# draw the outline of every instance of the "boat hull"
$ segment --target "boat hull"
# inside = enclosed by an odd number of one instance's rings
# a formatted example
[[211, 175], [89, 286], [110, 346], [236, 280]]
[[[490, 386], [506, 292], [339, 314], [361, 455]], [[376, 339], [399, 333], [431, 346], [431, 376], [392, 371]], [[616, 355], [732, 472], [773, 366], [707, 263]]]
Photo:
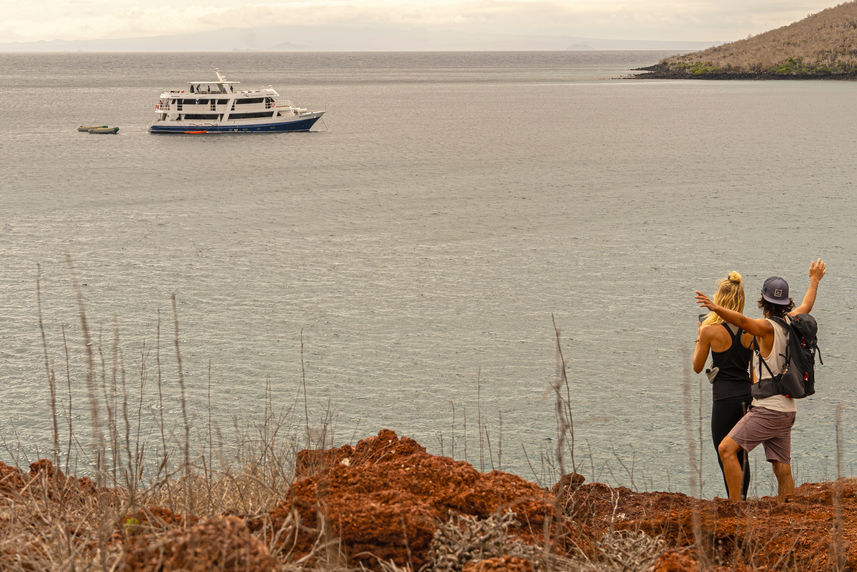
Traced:
[[172, 122], [159, 122], [151, 125], [149, 129], [150, 133], [163, 134], [203, 134], [226, 133], [265, 133], [288, 132], [302, 132], [309, 131], [314, 124], [321, 118], [322, 112], [304, 118], [290, 121], [238, 124], [234, 123], [216, 124], [194, 124], [186, 122], [177, 125]]
[[97, 127], [88, 129], [88, 133], [95, 134], [115, 134], [119, 131], [119, 127], [108, 127]]

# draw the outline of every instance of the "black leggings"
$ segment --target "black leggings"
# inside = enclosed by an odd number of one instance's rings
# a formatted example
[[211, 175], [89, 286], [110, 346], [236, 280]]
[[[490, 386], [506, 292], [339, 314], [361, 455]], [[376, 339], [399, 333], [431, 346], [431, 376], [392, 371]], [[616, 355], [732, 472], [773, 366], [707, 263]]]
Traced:
[[[727, 435], [748, 409], [751, 402], [751, 397], [735, 397], [714, 401], [712, 406], [711, 421], [711, 430], [715, 451], [722, 440]], [[738, 452], [738, 459], [743, 468], [742, 498], [746, 499], [750, 478], [750, 470], [746, 451], [742, 449]], [[717, 458], [722, 474], [724, 469], [718, 452]], [[726, 483], [724, 473], [724, 484]]]

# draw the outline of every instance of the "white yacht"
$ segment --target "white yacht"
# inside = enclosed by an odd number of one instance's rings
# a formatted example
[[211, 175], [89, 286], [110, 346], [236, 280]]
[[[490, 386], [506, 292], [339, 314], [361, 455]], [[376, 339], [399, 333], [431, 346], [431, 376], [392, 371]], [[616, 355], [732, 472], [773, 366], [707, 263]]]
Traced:
[[293, 106], [288, 100], [281, 99], [278, 93], [271, 86], [255, 89], [238, 89], [239, 81], [229, 81], [216, 69], [218, 80], [189, 82], [187, 89], [164, 91], [155, 107], [158, 119], [148, 128], [151, 133], [204, 134], [212, 133], [308, 131], [325, 112], [313, 111]]

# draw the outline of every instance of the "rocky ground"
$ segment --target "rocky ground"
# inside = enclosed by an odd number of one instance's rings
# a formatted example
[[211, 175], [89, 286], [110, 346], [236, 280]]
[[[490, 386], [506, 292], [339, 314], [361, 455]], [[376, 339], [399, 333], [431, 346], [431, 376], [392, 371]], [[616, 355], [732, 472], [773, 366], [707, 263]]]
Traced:
[[159, 506], [138, 506], [124, 490], [96, 488], [90, 480], [66, 477], [45, 460], [32, 465], [28, 473], [0, 463], [0, 568], [7, 570], [312, 570], [432, 570], [473, 572], [495, 570], [857, 570], [857, 480], [801, 485], [789, 503], [779, 503], [769, 497], [743, 502], [698, 500], [679, 493], [644, 493], [587, 482], [578, 474], [567, 475], [549, 490], [511, 474], [496, 471], [481, 473], [465, 462], [430, 455], [416, 441], [384, 430], [352, 446], [298, 453], [296, 479], [274, 508], [254, 514], [226, 514], [204, 518], [179, 514]]

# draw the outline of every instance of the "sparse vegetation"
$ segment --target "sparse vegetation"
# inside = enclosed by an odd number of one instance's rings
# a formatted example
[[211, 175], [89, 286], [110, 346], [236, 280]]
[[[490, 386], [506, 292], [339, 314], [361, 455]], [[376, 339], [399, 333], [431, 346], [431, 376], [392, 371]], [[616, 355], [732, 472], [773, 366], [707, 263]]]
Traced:
[[[308, 415], [294, 407], [277, 414], [269, 399], [260, 423], [236, 429], [237, 455], [225, 460], [210, 425], [197, 435], [183, 416], [172, 430], [159, 422], [151, 435], [140, 430], [141, 392], [126, 377], [120, 351], [102, 347], [100, 337], [88, 347], [94, 357], [82, 382], [90, 391], [89, 409], [94, 436], [79, 437], [88, 429], [58, 423], [72, 407], [70, 388], [67, 401], [57, 381], [55, 359], [44, 355], [53, 415], [53, 460], [41, 459], [25, 470], [0, 463], [0, 569], [14, 571], [282, 571], [486, 572], [490, 570], [578, 572], [648, 570], [854, 569], [857, 560], [857, 481], [840, 479], [834, 483], [801, 486], [791, 504], [778, 505], [770, 498], [744, 503], [705, 501], [677, 493], [643, 493], [591, 483], [576, 472], [570, 384], [556, 323], [557, 376], [553, 384], [558, 441], [550, 463], [557, 482], [550, 490], [509, 473], [478, 471], [466, 462], [428, 454], [420, 444], [386, 429], [356, 444], [333, 448], [325, 429], [310, 431]], [[61, 446], [92, 468], [91, 477], [69, 475], [69, 455], [60, 471]], [[161, 383], [159, 329], [154, 376], [140, 363], [140, 385], [153, 376]], [[174, 351], [180, 353], [178, 309], [173, 297]], [[79, 307], [82, 324], [87, 322], [82, 302]]]
[[793, 24], [743, 39], [697, 52], [670, 57], [647, 69], [649, 73], [637, 76], [643, 78], [698, 78], [721, 79], [737, 78], [746, 79], [828, 78], [849, 79], [857, 78], [857, 1], [851, 1], [809, 16]]

